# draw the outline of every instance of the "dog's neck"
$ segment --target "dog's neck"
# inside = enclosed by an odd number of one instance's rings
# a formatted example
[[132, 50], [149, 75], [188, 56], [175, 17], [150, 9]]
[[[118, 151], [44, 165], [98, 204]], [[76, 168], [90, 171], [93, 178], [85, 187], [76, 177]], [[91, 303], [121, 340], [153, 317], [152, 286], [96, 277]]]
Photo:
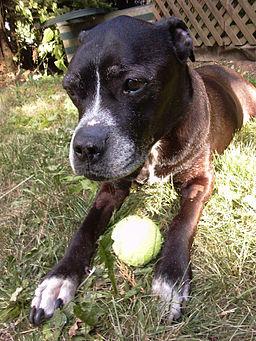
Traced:
[[[186, 66], [185, 72], [181, 76], [179, 85], [177, 88], [177, 92], [182, 91], [182, 99], [175, 108], [175, 114], [177, 118], [175, 124], [170, 126], [169, 130], [166, 134], [162, 136], [156, 144], [158, 147], [158, 161], [155, 161], [155, 164], [164, 164], [167, 166], [168, 172], [176, 173], [181, 163], [184, 167], [187, 159], [191, 160], [205, 148], [206, 142], [209, 137], [210, 121], [209, 112], [210, 112], [208, 98], [202, 97], [202, 93], [205, 93], [205, 87], [202, 79], [196, 71]], [[154, 150], [155, 146], [153, 146], [150, 156]], [[199, 90], [193, 93], [193, 89]], [[162, 169], [158, 173], [164, 173]], [[174, 111], [170, 111], [172, 116]]]
[[[150, 151], [144, 166], [137, 177], [136, 181], [142, 183], [148, 179], [150, 183], [161, 180], [168, 181], [170, 174], [174, 175], [186, 167], [189, 160], [193, 160], [205, 147], [209, 134], [210, 121], [209, 114], [209, 103], [206, 97], [202, 97], [202, 93], [205, 92], [205, 87], [202, 79], [196, 71], [185, 65], [180, 75], [175, 91], [177, 95], [177, 100], [175, 98], [169, 102], [169, 110], [165, 124], [167, 132], [160, 137]], [[175, 117], [175, 122], [170, 122], [169, 117]], [[199, 90], [194, 93], [193, 89]]]

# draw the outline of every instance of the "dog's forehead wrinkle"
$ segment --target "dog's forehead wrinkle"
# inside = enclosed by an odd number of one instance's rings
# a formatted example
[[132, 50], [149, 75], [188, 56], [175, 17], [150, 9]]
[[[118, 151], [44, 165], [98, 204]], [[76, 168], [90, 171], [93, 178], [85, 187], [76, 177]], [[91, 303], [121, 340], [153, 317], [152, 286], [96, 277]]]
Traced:
[[110, 65], [105, 69], [104, 64], [103, 65], [100, 69], [100, 73], [102, 73], [106, 74], [108, 80], [109, 77], [117, 77], [115, 78], [121, 77], [127, 72], [127, 68], [120, 64], [116, 64]]
[[78, 84], [81, 80], [81, 74], [76, 72], [76, 73], [69, 72], [71, 73], [67, 73], [63, 79], [63, 84], [64, 88]]
[[115, 79], [115, 80], [120, 81], [124, 81], [129, 78], [136, 79], [141, 79], [151, 83], [155, 81], [157, 73], [154, 67], [153, 68], [146, 64], [145, 66], [138, 64], [130, 64], [125, 67], [121, 65], [112, 65], [107, 68], [108, 69], [100, 68], [99, 69], [100, 76], [104, 85], [108, 87], [108, 82], [110, 82]]
[[[72, 60], [68, 70], [64, 78], [63, 82], [71, 85], [82, 84], [82, 83], [86, 85], [86, 87], [91, 88], [91, 85], [95, 86], [94, 85], [96, 81], [96, 76], [97, 62], [89, 57], [88, 57], [87, 53], [83, 53], [83, 51], [77, 51], [77, 53]], [[75, 67], [78, 63], [79, 67]], [[82, 61], [79, 60], [82, 59]]]

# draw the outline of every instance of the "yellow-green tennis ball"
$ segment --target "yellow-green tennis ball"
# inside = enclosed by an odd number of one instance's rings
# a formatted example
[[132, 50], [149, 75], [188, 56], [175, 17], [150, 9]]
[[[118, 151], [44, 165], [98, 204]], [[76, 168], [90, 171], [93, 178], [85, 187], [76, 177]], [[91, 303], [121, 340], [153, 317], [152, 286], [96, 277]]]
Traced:
[[155, 258], [161, 249], [162, 237], [158, 227], [153, 221], [148, 218], [142, 218], [136, 215], [131, 215], [118, 222], [113, 230], [112, 234], [113, 244], [112, 246], [115, 253], [120, 260], [129, 265], [136, 266], [140, 266], [144, 265], [154, 258]]

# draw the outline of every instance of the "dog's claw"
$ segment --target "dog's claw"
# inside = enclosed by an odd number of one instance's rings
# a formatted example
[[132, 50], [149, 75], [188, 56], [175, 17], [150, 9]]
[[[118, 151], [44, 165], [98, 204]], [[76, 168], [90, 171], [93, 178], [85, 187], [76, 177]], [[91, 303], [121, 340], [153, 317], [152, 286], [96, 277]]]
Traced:
[[37, 326], [41, 324], [43, 321], [52, 317], [56, 309], [60, 308], [67, 303], [73, 298], [78, 284], [77, 281], [70, 277], [63, 278], [63, 277], [52, 276], [47, 278], [37, 287], [31, 306], [31, 310], [29, 319], [31, 323]]
[[55, 303], [55, 309], [62, 308], [64, 304], [62, 299], [60, 298], [58, 298]]
[[33, 318], [33, 324], [37, 326], [41, 324], [41, 323], [45, 317], [44, 309], [40, 308], [39, 307], [38, 311], [35, 311], [35, 314]]
[[[37, 326], [41, 324], [44, 320], [51, 318], [54, 315], [52, 314], [48, 314], [50, 315], [45, 314], [45, 312], [43, 308], [39, 308], [38, 310], [33, 306], [30, 313], [29, 319], [30, 323], [31, 323]], [[63, 305], [63, 300], [60, 298], [58, 298], [55, 303], [54, 310], [57, 310], [58, 308], [62, 308], [64, 304]]]
[[31, 309], [29, 316], [29, 320], [31, 324], [34, 324], [34, 317], [36, 313], [36, 308], [34, 305]]

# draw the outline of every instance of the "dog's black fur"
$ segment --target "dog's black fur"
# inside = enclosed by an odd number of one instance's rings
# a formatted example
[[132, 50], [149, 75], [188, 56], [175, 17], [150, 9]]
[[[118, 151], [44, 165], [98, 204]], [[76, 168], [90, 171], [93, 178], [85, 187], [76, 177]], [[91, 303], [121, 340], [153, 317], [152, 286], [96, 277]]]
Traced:
[[159, 23], [153, 24], [129, 17], [119, 17], [94, 27], [91, 31], [82, 32], [80, 36], [81, 45], [73, 58], [64, 81], [64, 86], [79, 112], [79, 122], [72, 139], [70, 150], [70, 162], [76, 174], [84, 175], [90, 179], [102, 181], [102, 186], [90, 211], [72, 241], [64, 257], [46, 277], [37, 289], [33, 300], [30, 318], [32, 323], [39, 324], [43, 319], [52, 316], [54, 309], [68, 302], [73, 296], [77, 287], [89, 270], [98, 237], [104, 232], [114, 210], [119, 208], [128, 194], [133, 179], [142, 182], [147, 181], [168, 180], [171, 175], [181, 194], [181, 203], [180, 210], [170, 225], [160, 259], [157, 264], [153, 284], [153, 291], [168, 307], [168, 317], [170, 321], [179, 317], [183, 303], [187, 300], [191, 276], [190, 259], [190, 250], [197, 224], [204, 204], [211, 194], [213, 185], [213, 172], [211, 158], [213, 151], [222, 152], [231, 141], [234, 131], [240, 128], [246, 116], [256, 116], [256, 91], [251, 85], [234, 72], [217, 66], [208, 66], [193, 70], [187, 64], [188, 59], [194, 60], [192, 41], [184, 22], [174, 17]]

